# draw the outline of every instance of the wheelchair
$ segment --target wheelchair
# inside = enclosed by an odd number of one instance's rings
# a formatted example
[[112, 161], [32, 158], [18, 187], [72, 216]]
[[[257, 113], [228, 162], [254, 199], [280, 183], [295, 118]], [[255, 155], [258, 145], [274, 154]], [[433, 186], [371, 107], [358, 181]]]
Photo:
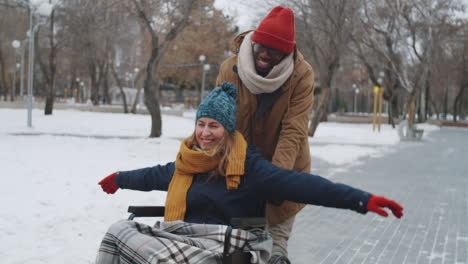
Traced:
[[[265, 218], [259, 217], [252, 218], [232, 218], [224, 236], [225, 240], [222, 261], [223, 264], [251, 264], [250, 260], [251, 256], [250, 254], [241, 250], [236, 250], [232, 253], [229, 253], [230, 241], [232, 230], [236, 228], [240, 229], [257, 228], [263, 228], [266, 226], [266, 222]], [[128, 220], [132, 220], [136, 217], [163, 217], [165, 208], [164, 206], [128, 206], [128, 213], [130, 213]], [[279, 256], [272, 260], [271, 260], [269, 264], [291, 264], [289, 260], [285, 257]]]

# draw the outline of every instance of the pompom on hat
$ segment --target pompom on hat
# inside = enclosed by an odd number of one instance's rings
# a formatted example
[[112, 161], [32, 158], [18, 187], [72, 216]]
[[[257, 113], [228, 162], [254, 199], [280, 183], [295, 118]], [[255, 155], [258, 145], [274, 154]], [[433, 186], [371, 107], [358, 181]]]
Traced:
[[223, 125], [229, 132], [234, 132], [235, 128], [237, 111], [236, 101], [237, 95], [237, 87], [231, 83], [227, 82], [223, 82], [221, 86], [216, 88], [212, 90], [209, 94], [201, 103], [198, 108], [196, 116], [196, 122], [200, 118], [204, 117], [211, 118], [217, 121]]
[[255, 42], [278, 50], [288, 54], [292, 52], [296, 44], [295, 39], [295, 31], [294, 14], [292, 10], [281, 6], [277, 6], [271, 10], [269, 14], [262, 20], [250, 39]]

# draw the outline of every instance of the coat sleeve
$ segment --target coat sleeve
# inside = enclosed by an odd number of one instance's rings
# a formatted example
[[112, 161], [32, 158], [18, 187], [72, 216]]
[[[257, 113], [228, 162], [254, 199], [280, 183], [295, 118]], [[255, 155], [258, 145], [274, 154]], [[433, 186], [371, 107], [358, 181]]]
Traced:
[[171, 162], [164, 165], [157, 165], [153, 167], [149, 167], [130, 171], [123, 171], [119, 172], [115, 179], [115, 182], [118, 187], [124, 189], [128, 189], [144, 191], [150, 191], [154, 190], [167, 191], [175, 169], [175, 162]]
[[246, 173], [250, 175], [254, 182], [255, 189], [261, 199], [269, 200], [274, 199], [280, 199], [300, 203], [311, 204], [335, 208], [350, 209], [360, 213], [367, 213], [366, 207], [368, 200], [371, 194], [345, 184], [335, 183], [320, 176], [307, 173], [302, 173], [297, 171], [280, 168], [267, 161], [259, 155], [254, 155], [248, 161]]
[[312, 108], [313, 102], [314, 74], [312, 69], [309, 69], [301, 78], [294, 90], [290, 100], [288, 110], [282, 120], [282, 126], [276, 148], [272, 158], [272, 163], [282, 168], [293, 169], [299, 152], [304, 139], [308, 137], [308, 130], [309, 116]]

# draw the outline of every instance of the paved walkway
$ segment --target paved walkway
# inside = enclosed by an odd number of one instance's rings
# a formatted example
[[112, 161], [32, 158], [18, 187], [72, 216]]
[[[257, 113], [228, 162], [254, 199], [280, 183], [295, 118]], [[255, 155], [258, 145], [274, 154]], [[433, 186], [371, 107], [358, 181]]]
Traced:
[[397, 145], [397, 151], [382, 158], [369, 159], [365, 165], [355, 167], [353, 171], [334, 175], [332, 180], [349, 184], [377, 194], [387, 196], [400, 202], [405, 208], [405, 216], [400, 220], [393, 217], [384, 218], [372, 213], [361, 215], [348, 210], [341, 210], [309, 206], [302, 210], [297, 217], [289, 247], [290, 257], [293, 264], [324, 263], [459, 263], [468, 263], [468, 128], [448, 128], [444, 127], [422, 142], [416, 143], [401, 143]]

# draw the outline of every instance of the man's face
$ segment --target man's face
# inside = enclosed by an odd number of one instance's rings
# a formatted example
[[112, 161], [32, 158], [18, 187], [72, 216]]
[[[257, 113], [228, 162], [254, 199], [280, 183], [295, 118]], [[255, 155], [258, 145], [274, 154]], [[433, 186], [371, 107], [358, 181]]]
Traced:
[[255, 64], [255, 68], [258, 74], [264, 77], [270, 72], [272, 68], [281, 62], [281, 61], [287, 54], [280, 51], [264, 45], [252, 41], [252, 47], [254, 60]]

